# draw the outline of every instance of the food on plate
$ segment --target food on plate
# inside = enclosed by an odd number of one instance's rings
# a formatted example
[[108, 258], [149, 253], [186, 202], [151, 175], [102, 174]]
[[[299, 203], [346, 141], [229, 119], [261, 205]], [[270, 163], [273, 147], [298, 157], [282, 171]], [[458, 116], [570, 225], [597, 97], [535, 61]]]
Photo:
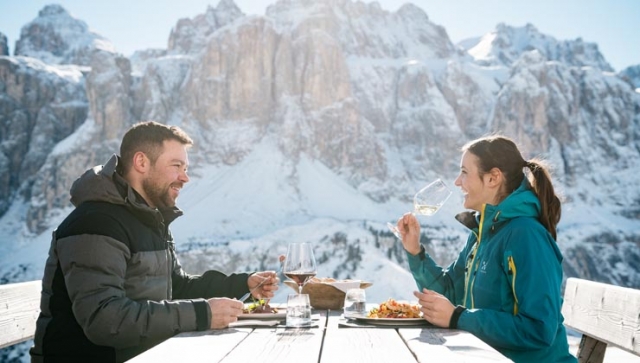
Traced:
[[272, 307], [267, 303], [263, 300], [260, 300], [245, 306], [243, 309], [243, 314], [278, 314], [278, 309]]
[[369, 318], [422, 318], [421, 313], [418, 305], [414, 304], [410, 304], [405, 302], [399, 302], [392, 298], [389, 298], [388, 300], [380, 304], [379, 307], [371, 309], [366, 316]]

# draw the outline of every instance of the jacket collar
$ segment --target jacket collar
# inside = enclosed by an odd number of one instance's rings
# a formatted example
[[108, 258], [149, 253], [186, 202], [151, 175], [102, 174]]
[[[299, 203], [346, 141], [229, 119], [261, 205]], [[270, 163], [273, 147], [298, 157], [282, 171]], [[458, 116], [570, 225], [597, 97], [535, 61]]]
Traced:
[[[498, 226], [511, 219], [518, 217], [532, 217], [537, 219], [540, 214], [540, 204], [537, 197], [531, 188], [526, 176], [520, 186], [497, 205], [486, 204], [483, 209], [484, 217], [483, 230], [490, 227], [498, 228]], [[478, 230], [481, 216], [480, 212], [472, 211], [465, 211], [455, 216], [457, 220], [471, 230]]]
[[184, 213], [179, 208], [175, 207], [157, 209], [151, 208], [141, 195], [131, 187], [127, 181], [121, 175], [119, 169], [119, 157], [114, 154], [106, 164], [97, 166], [87, 171], [73, 183], [71, 190], [71, 202], [76, 206], [86, 201], [98, 201], [124, 205], [131, 210], [144, 222], [151, 225], [161, 223], [168, 225]]

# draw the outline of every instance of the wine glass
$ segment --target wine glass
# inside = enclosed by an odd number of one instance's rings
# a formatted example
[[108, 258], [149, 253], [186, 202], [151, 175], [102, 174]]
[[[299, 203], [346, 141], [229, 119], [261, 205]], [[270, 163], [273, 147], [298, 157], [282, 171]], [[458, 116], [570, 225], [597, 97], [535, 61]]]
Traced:
[[298, 284], [298, 291], [301, 295], [303, 286], [309, 278], [315, 276], [317, 272], [316, 263], [312, 248], [309, 243], [291, 243], [288, 247], [286, 258], [284, 264], [283, 271], [284, 275], [294, 281]]
[[[426, 216], [430, 216], [436, 213], [448, 199], [453, 192], [446, 186], [440, 178], [437, 179], [420, 190], [415, 194], [413, 199], [414, 207], [413, 214], [418, 214]], [[398, 239], [402, 239], [400, 232], [397, 227], [397, 225], [387, 222], [388, 227]]]

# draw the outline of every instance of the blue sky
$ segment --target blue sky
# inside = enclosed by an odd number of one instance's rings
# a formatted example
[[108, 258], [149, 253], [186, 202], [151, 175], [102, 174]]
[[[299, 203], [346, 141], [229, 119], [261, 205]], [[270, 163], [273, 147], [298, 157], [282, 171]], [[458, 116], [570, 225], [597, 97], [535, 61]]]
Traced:
[[[531, 22], [541, 32], [552, 36], [559, 40], [571, 40], [582, 36], [584, 41], [597, 43], [606, 60], [618, 71], [632, 65], [640, 65], [640, 1], [636, 0], [415, 0], [409, 1], [422, 8], [434, 23], [444, 26], [453, 42], [474, 36], [479, 36], [493, 30], [498, 22], [519, 27]], [[129, 55], [138, 49], [165, 47], [171, 29], [180, 18], [192, 17], [205, 12], [207, 5], [216, 6], [219, 0], [0, 0], [0, 31], [8, 37], [11, 53], [19, 36], [21, 27], [36, 17], [39, 10], [47, 4], [56, 3], [66, 8], [72, 15], [85, 21], [92, 30], [109, 39], [122, 54]], [[234, 0], [245, 14], [263, 15], [267, 6], [276, 0]], [[394, 11], [407, 1], [391, 0], [378, 0], [384, 10]]]

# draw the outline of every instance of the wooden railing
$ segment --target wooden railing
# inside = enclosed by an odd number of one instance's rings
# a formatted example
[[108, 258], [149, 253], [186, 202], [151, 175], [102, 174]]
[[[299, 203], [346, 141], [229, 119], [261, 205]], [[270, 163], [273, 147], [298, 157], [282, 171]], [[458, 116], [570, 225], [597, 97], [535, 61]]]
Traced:
[[579, 363], [602, 363], [607, 345], [613, 345], [636, 355], [640, 356], [640, 290], [622, 287], [569, 277], [566, 284], [562, 312], [566, 326], [583, 334], [577, 355]]
[[32, 339], [35, 333], [36, 321], [40, 311], [40, 296], [42, 285], [41, 280], [28, 282], [0, 285], [0, 348], [2, 348], [25, 341]]

